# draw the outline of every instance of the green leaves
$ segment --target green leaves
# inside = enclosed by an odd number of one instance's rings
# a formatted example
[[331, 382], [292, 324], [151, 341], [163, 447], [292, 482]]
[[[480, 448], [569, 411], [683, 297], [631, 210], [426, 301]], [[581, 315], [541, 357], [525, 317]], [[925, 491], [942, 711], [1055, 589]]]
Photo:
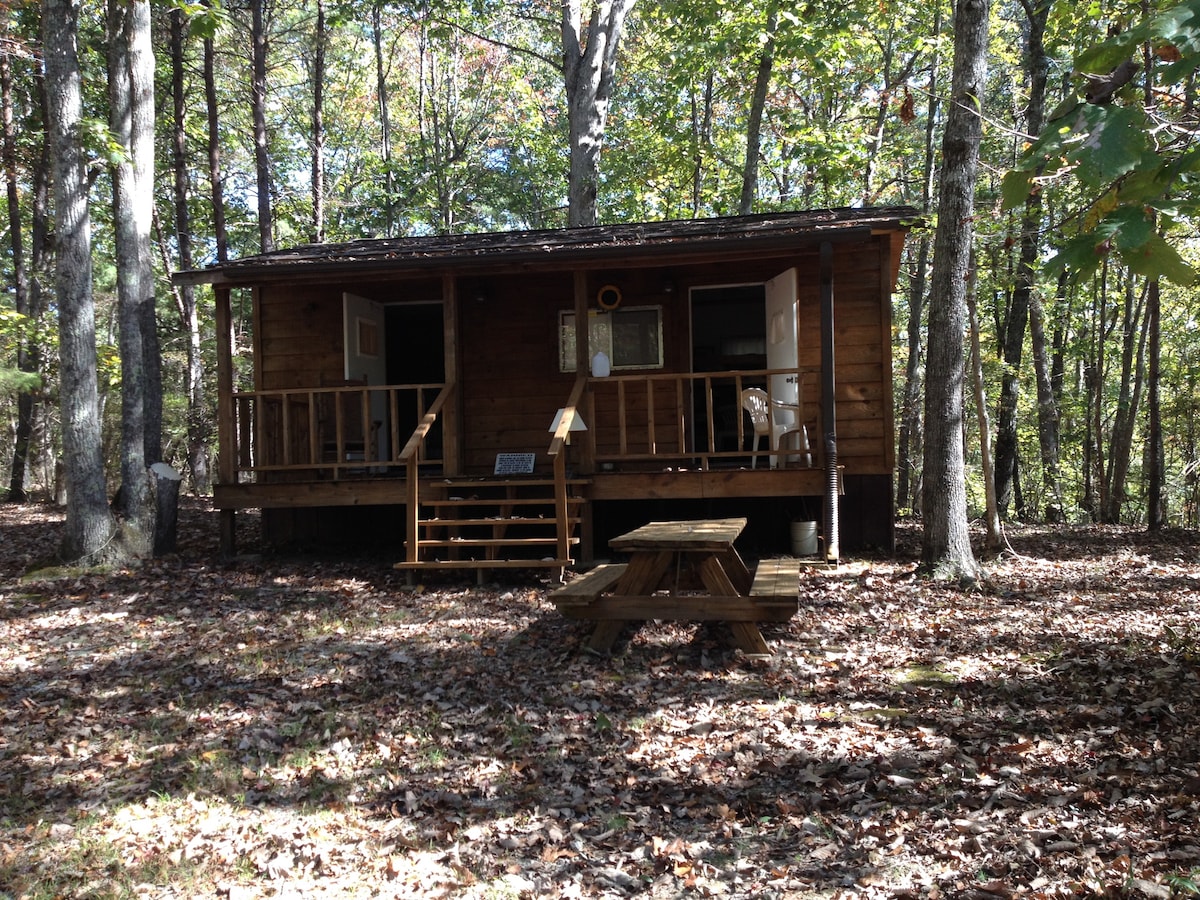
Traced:
[[228, 19], [228, 15], [218, 2], [199, 3], [188, 0], [174, 0], [172, 5], [181, 11], [188, 23], [190, 34], [197, 39], [204, 40], [213, 39]]
[[1200, 66], [1200, 0], [1186, 0], [1148, 20], [1080, 53], [1076, 59], [1076, 70], [1081, 73], [1105, 75], [1136, 54], [1143, 44], [1149, 43], [1156, 56], [1161, 60], [1172, 63], [1160, 73], [1164, 83], [1174, 83]]
[[[1163, 277], [1180, 284], [1191, 284], [1196, 274], [1156, 226], [1199, 211], [1188, 189], [1194, 180], [1200, 157], [1189, 145], [1192, 129], [1169, 118], [1178, 113], [1172, 99], [1180, 81], [1200, 66], [1200, 0], [1187, 0], [1078, 54], [1075, 70], [1086, 78], [1088, 97], [1099, 102], [1074, 101], [1064, 104], [1001, 182], [1004, 208], [1018, 208], [1032, 193], [1057, 180], [1070, 178], [1090, 199], [1070, 217], [1076, 231], [1050, 265], [1080, 275], [1090, 273], [1109, 252], [1115, 251], [1132, 271], [1150, 277]], [[1141, 47], [1150, 46], [1156, 63], [1151, 73], [1158, 95], [1155, 107], [1142, 104], [1143, 88], [1135, 84], [1139, 71], [1130, 61], [1141, 58]]]
[[0, 396], [13, 395], [20, 393], [26, 393], [38, 390], [42, 383], [41, 377], [35, 373], [28, 373], [13, 369], [0, 368]]
[[1080, 279], [1092, 274], [1109, 254], [1115, 251], [1132, 272], [1150, 278], [1165, 278], [1179, 285], [1191, 285], [1196, 274], [1175, 248], [1155, 228], [1153, 218], [1143, 210], [1125, 206], [1117, 209], [1097, 223], [1095, 228], [1078, 234], [1071, 238], [1060, 252], [1047, 263], [1047, 268], [1052, 274], [1067, 270]]

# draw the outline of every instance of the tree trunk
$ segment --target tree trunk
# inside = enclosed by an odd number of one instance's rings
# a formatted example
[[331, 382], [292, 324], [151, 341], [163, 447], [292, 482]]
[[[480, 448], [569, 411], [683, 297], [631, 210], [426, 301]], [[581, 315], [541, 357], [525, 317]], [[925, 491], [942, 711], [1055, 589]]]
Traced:
[[1130, 273], [1124, 306], [1120, 385], [1113, 421], [1106, 468], [1104, 472], [1106, 502], [1101, 511], [1101, 522], [1116, 524], [1122, 520], [1122, 509], [1127, 498], [1126, 485], [1145, 370], [1146, 328], [1142, 325], [1146, 321], [1146, 304], [1149, 282], [1141, 298], [1134, 302], [1134, 276]]
[[[1152, 533], [1159, 533], [1167, 525], [1167, 513], [1164, 495], [1165, 457], [1162, 431], [1160, 397], [1161, 357], [1161, 300], [1158, 278], [1149, 281], [1147, 295], [1147, 329], [1149, 333], [1148, 416], [1147, 457], [1147, 514], [1148, 530]], [[1148, 108], [1156, 105], [1154, 53], [1148, 43], [1143, 46], [1143, 64], [1145, 72], [1143, 101]], [[1143, 15], [1149, 17], [1149, 3], [1143, 0]]]
[[[147, 466], [163, 459], [163, 390], [161, 345], [158, 333], [157, 306], [152, 288], [150, 295], [142, 305], [141, 332], [145, 386], [144, 391], [144, 456]], [[152, 271], [148, 283], [153, 285]]]
[[[907, 330], [908, 355], [898, 437], [897, 465], [898, 471], [897, 508], [918, 507], [921, 491], [920, 470], [913, 460], [920, 457], [922, 373], [922, 322], [924, 311], [926, 278], [928, 270], [931, 241], [926, 230], [921, 234], [916, 263], [909, 290], [909, 318]], [[930, 209], [933, 192], [935, 137], [939, 106], [937, 77], [940, 66], [940, 54], [935, 41], [928, 83], [928, 104], [925, 134], [922, 185], [922, 210]], [[941, 34], [941, 4], [935, 9], [934, 34]]]
[[924, 520], [922, 566], [936, 578], [973, 584], [980, 575], [970, 544], [966, 505], [963, 429], [964, 336], [966, 325], [966, 286], [973, 235], [974, 198], [981, 134], [980, 104], [985, 90], [989, 0], [959, 0], [956, 6], [951, 104], [942, 142], [942, 172], [929, 311], [922, 508]]
[[124, 549], [136, 557], [150, 556], [152, 549], [154, 510], [147, 472], [147, 448], [155, 417], [147, 414], [154, 393], [150, 380], [154, 347], [146, 345], [146, 317], [153, 323], [153, 281], [150, 260], [150, 233], [153, 204], [153, 56], [149, 46], [149, 6], [141, 0], [109, 0], [108, 77], [111, 128], [114, 138], [127, 151], [113, 167], [114, 229], [122, 372], [121, 484], [119, 495]]
[[[861, 200], [864, 205], [871, 205], [877, 202], [881, 189], [875, 185], [876, 162], [884, 146], [888, 121], [893, 117], [893, 107], [898, 87], [904, 85], [907, 98], [912, 98], [907, 85], [918, 62], [923, 56], [922, 52], [910, 52], [898, 70], [894, 67], [898, 53], [897, 44], [897, 34], [904, 26], [894, 17], [886, 27], [886, 31], [875, 38], [881, 57], [878, 65], [883, 84], [877, 98], [875, 115], [871, 124], [868, 150], [862, 169], [862, 189]], [[939, 35], [941, 10], [937, 3], [935, 13], [934, 35]], [[938, 54], [935, 48], [934, 59], [936, 64]], [[937, 40], [931, 42], [936, 46]]]
[[748, 215], [752, 213], [757, 195], [757, 188], [762, 120], [774, 62], [775, 37], [778, 26], [778, 14], [775, 2], [771, 3], [768, 10], [764, 41], [759, 61], [747, 123], [746, 148], [742, 174], [742, 184], [739, 205], [739, 214]]
[[313, 218], [312, 242], [319, 243], [325, 241], [325, 175], [324, 152], [325, 135], [323, 109], [324, 99], [326, 28], [324, 0], [317, 0], [317, 11], [314, 42], [315, 43], [312, 76], [313, 99], [312, 118], [312, 157], [311, 162]]
[[699, 108], [694, 84], [691, 93], [693, 162], [691, 212], [693, 218], [698, 217], [703, 201], [703, 190], [706, 154], [711, 150], [712, 132], [714, 73], [709, 70], [705, 79], [702, 108]]
[[1151, 533], [1159, 533], [1167, 525], [1167, 513], [1164, 495], [1164, 444], [1162, 430], [1160, 398], [1161, 328], [1161, 316], [1159, 283], [1156, 278], [1149, 285], [1148, 309], [1149, 353], [1148, 403], [1149, 407], [1147, 486], [1147, 512], [1148, 528]]
[[1002, 547], [1001, 523], [995, 487], [992, 451], [990, 444], [990, 427], [987, 398], [985, 390], [976, 299], [977, 270], [973, 252], [969, 272], [969, 280], [966, 293], [968, 306], [972, 380], [980, 439], [981, 469], [985, 490], [985, 521], [986, 549], [990, 556], [998, 554]]
[[[24, 252], [24, 230], [22, 224], [17, 163], [16, 131], [14, 121], [11, 62], [10, 53], [0, 51], [0, 113], [3, 125], [3, 161], [5, 173], [13, 278], [14, 307], [17, 314], [28, 317], [30, 312], [29, 285]], [[17, 418], [9, 487], [7, 499], [11, 502], [24, 502], [28, 499], [25, 487], [27, 463], [33, 429], [34, 402], [32, 392], [23, 388], [17, 398]], [[22, 337], [17, 348], [17, 367], [20, 372], [33, 373], [37, 371], [32, 337]], [[3, 16], [6, 21], [8, 16], [6, 11]]]
[[1090, 513], [1093, 521], [1099, 521], [1102, 512], [1107, 506], [1103, 436], [1103, 393], [1107, 332], [1105, 313], [1107, 306], [1106, 288], [1108, 271], [1108, 262], [1104, 261], [1092, 298], [1090, 334], [1090, 359], [1085, 367], [1085, 381], [1088, 399], [1087, 405], [1088, 425], [1090, 436], [1088, 443], [1089, 452], [1085, 457], [1088, 465], [1084, 506]]
[[209, 185], [211, 198], [214, 236], [217, 261], [222, 263], [228, 260], [228, 237], [224, 207], [220, 147], [219, 110], [215, 76], [215, 46], [212, 38], [205, 38], [204, 45], [203, 78], [205, 87], [209, 173]]
[[49, 133], [54, 159], [54, 188], [57, 247], [56, 296], [59, 324], [64, 466], [68, 488], [65, 529], [59, 552], [64, 561], [97, 562], [106, 556], [115, 527], [106, 498], [98, 404], [96, 351], [86, 159], [82, 144], [82, 92], [77, 40], [77, 8], [72, 0], [43, 0], [43, 38]]
[[384, 168], [385, 190], [385, 237], [393, 237], [395, 212], [395, 190], [391, 142], [391, 125], [389, 105], [389, 94], [386, 77], [382, 17], [384, 0], [376, 0], [372, 7], [372, 39], [374, 52], [376, 84], [381, 130], [381, 154]]
[[[48, 110], [44, 79], [35, 77], [33, 90], [39, 115], [37, 124], [42, 136], [39, 142], [39, 155], [31, 177], [30, 254], [28, 271], [28, 314], [31, 321], [40, 324], [45, 313], [48, 293], [46, 285], [50, 275], [50, 266], [53, 255], [52, 242], [52, 221], [53, 213], [51, 199], [53, 163], [49, 136], [47, 132]], [[29, 397], [31, 408], [30, 459], [36, 459], [38, 447], [47, 447], [46, 430], [48, 401], [44, 396], [35, 402], [33, 397]], [[41, 372], [45, 364], [44, 350], [38, 342], [32, 342], [27, 345], [32, 369]], [[47, 459], [44, 469], [50, 472], [53, 468], [52, 454], [42, 452]], [[53, 478], [45, 476], [41, 483], [50, 485]]]
[[152, 40], [151, 4], [142, 0], [128, 0], [130, 11], [128, 22], [129, 38], [130, 87], [132, 94], [132, 153], [136, 191], [137, 255], [142, 366], [144, 370], [143, 411], [143, 452], [145, 466], [162, 459], [162, 407], [163, 399], [161, 349], [158, 335], [152, 240], [155, 180], [155, 58]]
[[564, 82], [567, 97], [570, 159], [568, 198], [568, 226], [573, 227], [593, 225], [598, 222], [597, 203], [601, 152], [617, 62], [619, 44], [625, 18], [636, 0], [596, 0], [585, 34], [582, 23], [582, 0], [563, 0], [561, 22]]
[[[1041, 236], [1042, 202], [1040, 189], [1030, 192], [1026, 199], [1021, 220], [1017, 276], [1004, 329], [1003, 365], [996, 440], [996, 495], [1001, 515], [1007, 518], [1014, 495], [1018, 450], [1017, 417], [1024, 344], [1032, 293], [1036, 282], [1042, 245]], [[1030, 91], [1024, 117], [1024, 130], [1027, 135], [1039, 135], [1043, 127], [1048, 65], [1044, 42], [1045, 30], [1050, 4], [1041, 0], [1021, 0], [1026, 15], [1025, 68]], [[1016, 508], [1019, 517], [1024, 515], [1023, 504]]]
[[267, 69], [268, 44], [264, 6], [268, 0], [251, 0], [252, 22], [251, 34], [252, 56], [252, 109], [256, 172], [257, 210], [261, 253], [274, 251], [271, 171], [266, 117]]
[[1031, 345], [1037, 385], [1038, 409], [1038, 430], [1043, 483], [1046, 499], [1043, 516], [1047, 523], [1058, 523], [1064, 521], [1064, 506], [1059, 469], [1059, 414], [1052, 383], [1050, 359], [1045, 334], [1045, 318], [1044, 309], [1039, 297], [1035, 294], [1031, 297], [1030, 320]]
[[[201, 350], [201, 337], [195, 287], [189, 283], [177, 287], [180, 324], [187, 340], [186, 381], [187, 411], [187, 457], [192, 489], [199, 494], [207, 493], [209, 486], [208, 433], [203, 390], [203, 356]], [[170, 12], [172, 74], [173, 126], [173, 173], [175, 228], [179, 270], [190, 270], [194, 265], [191, 241], [192, 224], [189, 203], [189, 189], [186, 132], [186, 113], [184, 39], [184, 12], [177, 8]]]

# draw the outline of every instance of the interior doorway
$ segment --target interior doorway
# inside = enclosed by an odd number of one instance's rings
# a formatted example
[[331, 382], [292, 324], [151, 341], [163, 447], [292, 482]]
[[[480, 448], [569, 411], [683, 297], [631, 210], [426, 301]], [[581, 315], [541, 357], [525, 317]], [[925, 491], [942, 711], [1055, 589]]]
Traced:
[[[691, 292], [691, 338], [692, 372], [697, 373], [765, 369], [767, 364], [766, 319], [766, 290], [762, 283], [694, 288]], [[741, 400], [733, 383], [714, 385], [713, 400], [713, 448], [720, 453], [747, 449], [738, 445], [738, 419], [742, 416]], [[709, 446], [708, 418], [703, 390], [693, 390], [691, 415], [693, 447], [705, 448]]]
[[[389, 304], [386, 309], [387, 382], [393, 385], [409, 385], [443, 383], [446, 379], [445, 362], [443, 305], [440, 300]], [[404, 443], [417, 425], [416, 405], [409, 392], [401, 396], [398, 421], [400, 440]], [[426, 438], [426, 456], [433, 459], [441, 459], [443, 454], [443, 434], [440, 418]], [[425, 403], [430, 404], [436, 395], [426, 391]]]

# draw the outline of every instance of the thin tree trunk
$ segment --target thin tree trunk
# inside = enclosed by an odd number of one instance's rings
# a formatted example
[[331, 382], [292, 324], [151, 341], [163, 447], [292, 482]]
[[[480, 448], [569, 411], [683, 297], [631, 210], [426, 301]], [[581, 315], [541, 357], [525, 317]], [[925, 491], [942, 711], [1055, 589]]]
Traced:
[[973, 241], [974, 200], [981, 135], [980, 105], [985, 91], [989, 0], [958, 0], [955, 17], [952, 98], [942, 143], [942, 173], [930, 301], [923, 479], [923, 534], [922, 566], [935, 577], [972, 584], [980, 575], [970, 544], [966, 505], [963, 429], [964, 336], [967, 318], [965, 297], [970, 251]]
[[313, 224], [312, 239], [316, 244], [325, 241], [325, 172], [324, 153], [325, 135], [323, 111], [324, 97], [326, 29], [324, 0], [317, 0], [317, 10], [314, 58], [312, 77], [313, 97], [312, 120], [312, 182]]
[[[1149, 356], [1148, 395], [1149, 413], [1147, 449], [1147, 512], [1148, 530], [1152, 533], [1159, 533], [1167, 525], [1167, 513], [1164, 493], [1165, 465], [1164, 444], [1162, 432], [1160, 397], [1161, 357], [1161, 302], [1159, 280], [1154, 278], [1148, 285], [1148, 308]], [[1145, 72], [1143, 101], [1147, 107], [1155, 106], [1155, 58], [1151, 47], [1148, 42], [1143, 48], [1143, 64]], [[1142, 0], [1143, 15], [1148, 18], [1150, 10], [1148, 0]]]
[[1164, 474], [1164, 443], [1162, 431], [1160, 396], [1161, 334], [1161, 309], [1159, 283], [1156, 278], [1150, 283], [1148, 303], [1149, 337], [1149, 388], [1148, 393], [1149, 415], [1147, 491], [1147, 510], [1148, 528], [1151, 533], [1159, 533], [1167, 525], [1167, 513], [1163, 490]]
[[1074, 292], [1069, 290], [1070, 284], [1070, 273], [1065, 270], [1060, 273], [1055, 295], [1062, 311], [1055, 317], [1055, 325], [1051, 342], [1050, 373], [1050, 383], [1056, 407], [1061, 411], [1063, 404], [1063, 393], [1066, 371], [1066, 346], [1068, 331], [1066, 324], [1073, 320]]
[[972, 380], [980, 440], [981, 467], [985, 491], [985, 546], [989, 555], [998, 554], [1002, 547], [1001, 523], [995, 488], [988, 405], [984, 381], [976, 298], [977, 272], [974, 253], [972, 253], [967, 290]]
[[1089, 443], [1091, 448], [1089, 474], [1091, 490], [1086, 496], [1085, 505], [1091, 514], [1093, 521], [1099, 521], [1103, 510], [1108, 506], [1105, 474], [1105, 457], [1103, 443], [1103, 388], [1106, 365], [1105, 345], [1107, 338], [1107, 329], [1104, 316], [1107, 306], [1106, 290], [1108, 271], [1108, 265], [1105, 259], [1093, 293], [1091, 324], [1092, 337], [1091, 362], [1084, 373], [1088, 392], [1088, 411], [1091, 436]]
[[563, 0], [561, 21], [564, 83], [567, 97], [570, 159], [568, 191], [568, 226], [573, 227], [593, 225], [598, 222], [597, 203], [601, 153], [617, 62], [619, 44], [625, 18], [636, 0], [596, 0], [585, 33], [582, 21], [582, 0]]
[[[931, 245], [928, 231], [922, 233], [918, 248], [917, 260], [909, 290], [909, 318], [907, 330], [908, 355], [898, 437], [897, 465], [898, 469], [897, 504], [899, 509], [917, 505], [921, 493], [920, 468], [913, 461], [920, 456], [922, 374], [923, 370], [922, 321], [924, 315], [925, 291]], [[922, 180], [922, 210], [930, 210], [933, 193], [936, 125], [939, 111], [937, 78], [940, 65], [940, 55], [935, 41], [927, 91], [928, 101]], [[935, 9], [934, 34], [941, 34], [941, 4]]]
[[[42, 133], [37, 161], [31, 176], [30, 252], [28, 271], [28, 314], [31, 321], [40, 324], [46, 311], [47, 283], [51, 276], [50, 269], [53, 256], [52, 241], [52, 217], [51, 198], [53, 166], [50, 138], [46, 124], [49, 118], [44, 79], [35, 77], [33, 89], [39, 114], [37, 125]], [[32, 407], [29, 460], [37, 461], [37, 448], [47, 448], [46, 431], [48, 398], [43, 395], [35, 400], [30, 397]], [[37, 342], [27, 344], [31, 369], [42, 372], [45, 364], [44, 348]], [[53, 469], [53, 455], [43, 450], [42, 456], [49, 465], [43, 467]], [[52, 485], [52, 478], [42, 478], [43, 484]]]
[[[186, 385], [187, 401], [187, 451], [188, 465], [193, 491], [206, 494], [209, 487], [208, 435], [203, 392], [203, 356], [201, 350], [201, 336], [195, 286], [185, 283], [176, 289], [180, 322], [187, 339]], [[175, 231], [179, 270], [190, 270], [194, 264], [191, 240], [192, 225], [189, 203], [189, 188], [186, 137], [186, 99], [184, 79], [184, 15], [182, 10], [175, 9], [170, 13], [172, 73], [173, 127], [173, 172]]]
[[[876, 168], [875, 163], [884, 146], [887, 124], [893, 115], [894, 92], [901, 85], [907, 85], [922, 54], [917, 52], [910, 53], [898, 71], [892, 71], [897, 54], [896, 37], [899, 26], [898, 21], [892, 20], [887, 27], [887, 32], [876, 37], [881, 56], [880, 68], [883, 81], [883, 89], [879, 92], [874, 119], [871, 125], [868, 149], [863, 167], [861, 200], [866, 206], [876, 203], [881, 190], [875, 183]], [[933, 32], [936, 36], [940, 31], [940, 3], [934, 14], [937, 21]]]
[[204, 43], [203, 75], [206, 101], [207, 142], [209, 170], [208, 174], [212, 208], [215, 249], [218, 263], [228, 261], [228, 238], [224, 205], [220, 145], [219, 111], [215, 74], [215, 46], [212, 38], [205, 38]]
[[98, 403], [96, 350], [86, 158], [82, 144], [82, 97], [78, 45], [78, 8], [73, 0], [43, 0], [43, 38], [49, 133], [54, 157], [55, 226], [57, 241], [56, 301], [58, 306], [64, 467], [68, 488], [65, 528], [59, 552], [64, 561], [100, 561], [108, 551], [115, 527], [106, 497]]
[[251, 0], [252, 24], [251, 34], [252, 56], [252, 110], [255, 153], [257, 204], [260, 251], [266, 253], [274, 250], [271, 170], [266, 115], [267, 71], [268, 43], [264, 7], [268, 0]]
[[691, 214], [694, 219], [699, 216], [703, 200], [703, 187], [706, 153], [711, 149], [714, 75], [710, 70], [705, 77], [702, 112], [698, 107], [694, 84], [691, 92], [693, 168]]
[[[1026, 198], [1021, 220], [1017, 276], [1004, 328], [1003, 363], [996, 443], [996, 493], [1001, 515], [1007, 517], [1014, 494], [1018, 455], [1017, 418], [1024, 345], [1032, 293], [1036, 282], [1042, 245], [1041, 237], [1042, 203], [1040, 190], [1034, 190]], [[1029, 96], [1024, 115], [1024, 130], [1027, 135], [1038, 135], [1043, 127], [1048, 65], [1043, 41], [1050, 4], [1041, 0], [1021, 0], [1026, 15], [1025, 66], [1029, 87]], [[1019, 517], [1024, 517], [1023, 505], [1019, 504], [1016, 511]]]
[[747, 122], [746, 147], [739, 204], [739, 214], [748, 215], [752, 213], [757, 195], [757, 190], [762, 122], [774, 61], [775, 37], [778, 26], [778, 12], [775, 3], [771, 3], [768, 9], [764, 43], [761, 52]]
[[[1063, 521], [1064, 505], [1059, 468], [1059, 407], [1053, 384], [1052, 365], [1047, 349], [1045, 333], [1045, 307], [1036, 291], [1030, 290], [1029, 324], [1038, 403], [1038, 429], [1043, 488], [1047, 499], [1043, 511], [1044, 520], [1054, 523]], [[1030, 79], [1030, 97], [1026, 112], [1026, 130], [1031, 135], [1039, 133], [1044, 122], [1048, 67], [1044, 38], [1050, 7], [1050, 0], [1021, 0], [1029, 25], [1026, 68]], [[1025, 229], [1022, 236], [1020, 277], [1029, 276], [1031, 286], [1041, 241], [1035, 240], [1028, 226], [1042, 221], [1041, 196], [1039, 192], [1027, 198], [1025, 209]]]
[[1122, 520], [1122, 509], [1127, 496], [1126, 485], [1145, 370], [1146, 330], [1144, 326], [1149, 282], [1141, 298], [1135, 302], [1133, 296], [1133, 276], [1130, 274], [1124, 303], [1120, 386], [1109, 444], [1110, 450], [1104, 472], [1106, 503], [1101, 510], [1101, 522], [1116, 524]]
[[1059, 469], [1059, 413], [1051, 378], [1051, 368], [1045, 333], [1045, 313], [1040, 299], [1036, 293], [1031, 297], [1030, 320], [1031, 345], [1036, 379], [1038, 403], [1038, 430], [1043, 483], [1046, 499], [1044, 518], [1047, 523], [1058, 523], [1064, 521], [1064, 506]]
[[[24, 252], [24, 230], [22, 225], [16, 149], [16, 134], [13, 105], [11, 60], [9, 52], [0, 52], [0, 112], [3, 124], [3, 161], [5, 173], [13, 279], [14, 307], [18, 315], [28, 317], [30, 312], [29, 285]], [[34, 397], [29, 389], [22, 389], [17, 398], [17, 418], [9, 487], [7, 498], [10, 502], [25, 502], [28, 498], [25, 487], [27, 463], [33, 429]], [[37, 371], [32, 337], [22, 337], [17, 348], [17, 369], [32, 374]], [[1, 14], [7, 26], [8, 13], [6, 8]]]
[[381, 130], [381, 154], [384, 168], [385, 190], [385, 236], [392, 237], [394, 230], [395, 202], [395, 189], [392, 159], [390, 110], [383, 44], [383, 28], [382, 17], [384, 0], [375, 0], [372, 9], [372, 38], [375, 62], [375, 72]]

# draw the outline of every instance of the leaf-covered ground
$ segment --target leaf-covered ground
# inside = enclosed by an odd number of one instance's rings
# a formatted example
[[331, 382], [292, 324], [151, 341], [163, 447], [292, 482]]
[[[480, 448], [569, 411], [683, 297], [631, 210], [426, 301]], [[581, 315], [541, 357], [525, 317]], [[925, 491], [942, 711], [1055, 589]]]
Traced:
[[1124, 529], [1019, 530], [1011, 536], [1014, 552], [990, 567], [991, 589], [966, 595], [913, 577], [916, 534], [906, 532], [898, 560], [861, 560], [805, 574], [800, 615], [766, 631], [774, 658], [752, 661], [729, 649], [721, 630], [652, 623], [637, 631], [614, 659], [583, 653], [584, 627], [559, 616], [534, 575], [480, 588], [445, 579], [411, 590], [385, 560], [216, 559], [216, 521], [200, 507], [186, 509], [181, 554], [134, 570], [21, 576], [57, 542], [58, 512], [28, 505], [0, 511], [0, 898], [101, 897], [786, 897], [1022, 897], [1183, 895], [1200, 876], [1200, 712], [1198, 708], [1200, 541], [1179, 532], [1157, 541]]

